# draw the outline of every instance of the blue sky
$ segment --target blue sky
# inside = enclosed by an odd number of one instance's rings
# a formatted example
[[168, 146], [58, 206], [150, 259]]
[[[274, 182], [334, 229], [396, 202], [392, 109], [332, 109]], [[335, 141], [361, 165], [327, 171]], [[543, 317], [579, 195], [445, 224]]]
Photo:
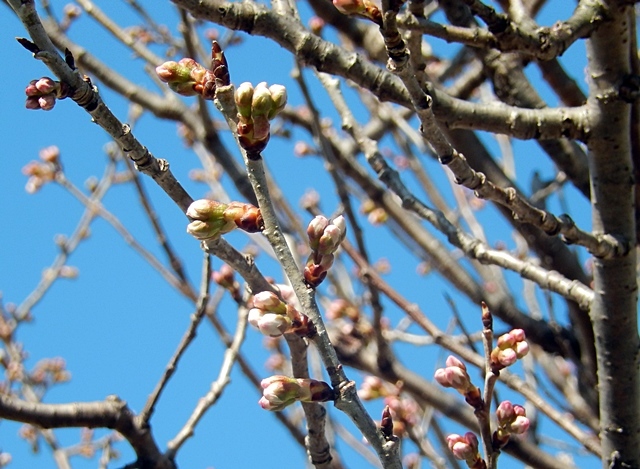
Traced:
[[[44, 357], [63, 356], [73, 377], [72, 382], [55, 387], [46, 395], [46, 402], [103, 400], [109, 394], [119, 395], [135, 410], [140, 411], [188, 325], [193, 306], [165, 282], [104, 220], [93, 222], [90, 236], [71, 257], [69, 264], [79, 269], [79, 279], [59, 281], [33, 310], [34, 322], [20, 327], [17, 339], [24, 344], [30, 367]], [[12, 38], [26, 35], [21, 25], [3, 5], [0, 16], [1, 57], [8, 66], [0, 68], [0, 81], [4, 88], [0, 125], [3, 131], [3, 152], [0, 158], [0, 216], [6, 227], [0, 231], [0, 287], [3, 303], [21, 303], [39, 282], [43, 271], [57, 255], [54, 235], [72, 233], [84, 209], [81, 204], [53, 183], [32, 196], [26, 193], [22, 166], [37, 158], [39, 149], [54, 144], [59, 146], [67, 177], [80, 187], [90, 176], [101, 176], [106, 159], [103, 148], [110, 139], [72, 102], [61, 102], [49, 113], [25, 110], [23, 89], [30, 80], [50, 73]], [[198, 468], [249, 467], [259, 462], [264, 469], [282, 467], [282, 458], [286, 456], [290, 467], [304, 467], [305, 453], [288, 442], [286, 433], [273, 416], [257, 407], [258, 394], [235, 367], [230, 386], [196, 429], [196, 434], [180, 451], [178, 461], [181, 467]], [[162, 446], [175, 435], [218, 373], [224, 350], [210, 326], [204, 323], [160, 402], [152, 423], [157, 442]], [[415, 271], [416, 261], [403, 249], [389, 248], [389, 236], [384, 228], [377, 228], [370, 245], [376, 258], [393, 258], [393, 286], [417, 303], [443, 328], [449, 320], [449, 308], [442, 293], [448, 292], [461, 310], [476, 308], [440, 280], [431, 276], [426, 298], [421, 278], [401, 276], [403, 271]], [[291, 58], [277, 46], [261, 39], [228, 52], [233, 82], [290, 83]], [[176, 124], [144, 115], [135, 129], [136, 135], [157, 157], [169, 159], [173, 172], [195, 199], [205, 195], [206, 188], [189, 180], [188, 171], [199, 164], [195, 155], [176, 138]], [[291, 154], [291, 144], [273, 138], [265, 156], [293, 205], [308, 188], [322, 183], [322, 164], [318, 161], [298, 159]], [[185, 232], [186, 218], [150, 180], [142, 181], [177, 251], [183, 258], [191, 280], [197, 287], [202, 256], [198, 243]], [[82, 43], [91, 34], [91, 50], [103, 60], [135, 81], [154, 89], [138, 66], [131, 67], [131, 53], [108, 39], [89, 18], [82, 18], [70, 36]], [[123, 185], [112, 188], [104, 203], [145, 246], [162, 258], [152, 231], [134, 199], [132, 187]], [[20, 426], [3, 420], [0, 424], [0, 449], [13, 454], [12, 467], [55, 467], [48, 449], [33, 457], [24, 441], [15, 436]], [[250, 329], [243, 350], [264, 377], [269, 373], [259, 365], [268, 357], [256, 332]], [[515, 142], [518, 173], [527, 182], [539, 153]], [[98, 2], [122, 24], [129, 24], [133, 17], [122, 1]], [[103, 98], [121, 119], [126, 121], [127, 109], [124, 101], [102, 86]], [[175, 31], [177, 19], [166, 2], [153, 2], [157, 17]], [[430, 349], [420, 349], [418, 370], [432, 374], [437, 357]], [[231, 302], [224, 302], [218, 314], [231, 329], [236, 315]], [[581, 77], [585, 59], [569, 54], [565, 59], [575, 76]], [[78, 442], [80, 430], [56, 432], [63, 446]], [[134, 458], [126, 443], [120, 443], [121, 459], [109, 467], [120, 467]], [[575, 220], [589, 226], [587, 205], [576, 203]], [[279, 271], [262, 256], [257, 260], [267, 274], [279, 277]], [[493, 239], [505, 238], [506, 225], [498, 223], [489, 233]], [[568, 12], [548, 11], [543, 16], [548, 25]], [[73, 468], [96, 467], [96, 462], [73, 458]], [[349, 455], [350, 467], [370, 467], [359, 456]], [[248, 242], [243, 235], [233, 235], [228, 238], [239, 249]], [[290, 104], [302, 104], [300, 94], [290, 89]], [[543, 177], [553, 177], [553, 167], [542, 164]], [[327, 212], [336, 208], [330, 195], [324, 201]], [[442, 171], [435, 163], [426, 162], [431, 171]], [[392, 320], [401, 316], [388, 304]], [[314, 88], [314, 97], [321, 101], [321, 92]], [[360, 380], [359, 374], [351, 370], [350, 377]], [[58, 10], [64, 2], [50, 2]], [[569, 189], [570, 201], [577, 200]], [[527, 158], [519, 157], [521, 147]]]

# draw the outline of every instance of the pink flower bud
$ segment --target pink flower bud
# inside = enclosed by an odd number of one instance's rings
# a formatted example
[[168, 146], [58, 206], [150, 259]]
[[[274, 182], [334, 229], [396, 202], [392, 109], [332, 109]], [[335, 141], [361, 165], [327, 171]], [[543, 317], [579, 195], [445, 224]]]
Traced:
[[499, 370], [511, 365], [521, 358], [528, 354], [529, 350], [529, 346], [525, 339], [525, 332], [521, 329], [515, 329], [499, 337], [497, 341], [497, 347], [492, 350], [491, 355], [491, 359], [492, 365], [495, 369]]
[[463, 436], [454, 433], [446, 437], [447, 443], [450, 450], [456, 459], [467, 461], [474, 461], [479, 458], [478, 447], [478, 439], [472, 432], [468, 432]]
[[278, 337], [288, 331], [292, 326], [292, 322], [290, 318], [281, 314], [271, 313], [264, 313], [257, 322], [257, 327], [262, 334], [272, 337]]
[[312, 219], [307, 228], [307, 233], [309, 240], [309, 244], [312, 250], [316, 251], [318, 247], [319, 241], [324, 232], [325, 228], [329, 225], [329, 221], [325, 216], [319, 215]]
[[249, 311], [248, 316], [248, 320], [249, 324], [250, 324], [257, 329], [259, 329], [259, 325], [258, 325], [261, 318], [264, 313], [264, 311], [258, 308], [251, 308]]
[[156, 73], [160, 79], [164, 82], [176, 81], [179, 77], [184, 76], [184, 71], [177, 62], [173, 61], [169, 61], [162, 64], [156, 68]]
[[521, 405], [514, 405], [508, 401], [501, 402], [496, 411], [496, 415], [498, 420], [498, 429], [494, 438], [503, 446], [509, 439], [509, 434], [521, 434], [526, 432], [530, 426], [530, 422], [526, 415], [526, 410]]
[[276, 375], [262, 380], [261, 385], [263, 392], [263, 396], [259, 401], [260, 406], [266, 410], [276, 411], [284, 409], [287, 406], [294, 403], [297, 399], [300, 386], [295, 378], [291, 378], [280, 375]]
[[40, 93], [44, 95], [49, 94], [55, 93], [58, 88], [58, 84], [52, 79], [48, 77], [44, 77], [36, 81], [35, 86]]
[[447, 367], [456, 367], [461, 369], [465, 371], [467, 370], [466, 365], [460, 360], [456, 357], [450, 354], [447, 358], [445, 363]]
[[263, 409], [275, 411], [282, 409], [298, 400], [305, 402], [324, 402], [336, 398], [332, 389], [327, 383], [311, 379], [300, 379], [290, 378], [286, 376], [278, 375], [264, 379], [260, 384], [263, 389], [263, 396], [260, 400], [259, 403]]
[[514, 409], [516, 416], [510, 426], [510, 429], [513, 434], [523, 434], [527, 432], [530, 426], [530, 422], [526, 415], [526, 411], [522, 406], [516, 405]]
[[36, 86], [35, 86], [38, 80], [31, 80], [29, 84], [26, 88], [25, 90], [25, 94], [30, 97], [34, 96], [38, 96], [41, 95], [40, 91], [38, 90]]
[[30, 110], [36, 110], [40, 109], [39, 97], [37, 96], [30, 96], [26, 98], [25, 107]]
[[341, 241], [341, 232], [339, 228], [334, 225], [330, 224], [325, 230], [318, 243], [317, 252], [321, 255], [330, 254], [334, 253], [337, 249]]
[[253, 300], [254, 307], [261, 309], [265, 311], [273, 312], [279, 314], [286, 314], [286, 305], [280, 300], [276, 294], [270, 291], [264, 291], [255, 294]]
[[56, 100], [55, 96], [51, 95], [46, 95], [38, 98], [38, 103], [41, 109], [47, 111], [51, 110], [54, 108]]
[[512, 422], [515, 417], [515, 413], [513, 404], [509, 401], [502, 401], [496, 410], [496, 414], [498, 421], [498, 425], [507, 425]]
[[515, 351], [517, 356], [517, 358], [522, 358], [528, 354], [529, 350], [529, 346], [527, 342], [526, 341], [522, 341], [517, 343], [515, 347]]
[[343, 14], [349, 15], [350, 14], [361, 14], [365, 12], [365, 6], [363, 0], [333, 0], [333, 4], [337, 10]]

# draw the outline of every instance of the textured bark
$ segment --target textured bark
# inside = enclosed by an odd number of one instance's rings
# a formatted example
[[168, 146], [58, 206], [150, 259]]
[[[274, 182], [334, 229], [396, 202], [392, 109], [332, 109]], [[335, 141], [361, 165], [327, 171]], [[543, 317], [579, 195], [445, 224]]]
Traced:
[[[618, 237], [633, 246], [636, 238], [634, 212], [634, 184], [629, 131], [631, 106], [620, 98], [619, 89], [630, 70], [628, 47], [630, 43], [630, 8], [613, 8], [615, 17], [597, 30], [588, 41], [590, 96], [588, 100], [591, 125], [591, 132], [588, 142], [590, 163], [593, 225], [594, 231]], [[594, 327], [596, 351], [598, 358], [598, 387], [600, 399], [601, 436], [603, 448], [603, 468], [640, 467], [640, 413], [639, 348], [637, 314], [636, 250], [631, 246], [628, 254], [613, 260], [596, 259], [594, 273], [595, 297], [591, 312]]]

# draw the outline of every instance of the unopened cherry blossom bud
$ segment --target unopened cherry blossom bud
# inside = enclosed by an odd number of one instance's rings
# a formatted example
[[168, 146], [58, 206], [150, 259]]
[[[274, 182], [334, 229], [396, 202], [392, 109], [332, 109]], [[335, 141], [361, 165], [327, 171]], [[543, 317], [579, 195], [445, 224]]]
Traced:
[[54, 164], [58, 163], [60, 155], [60, 151], [58, 147], [54, 145], [44, 148], [39, 151], [39, 158], [45, 162]]
[[521, 405], [514, 405], [509, 401], [502, 401], [496, 410], [496, 414], [498, 422], [498, 427], [493, 436], [493, 445], [497, 448], [501, 448], [507, 444], [512, 434], [522, 434], [526, 432], [530, 426], [530, 422], [526, 415], [526, 410]]
[[338, 11], [344, 14], [360, 14], [365, 12], [365, 6], [363, 0], [333, 0], [333, 4]]
[[38, 102], [40, 109], [47, 111], [48, 111], [54, 108], [56, 100], [54, 96], [52, 95], [46, 95], [38, 98]]
[[263, 397], [258, 401], [263, 409], [274, 411], [282, 410], [287, 406], [297, 401], [308, 402], [324, 402], [335, 399], [335, 394], [332, 388], [326, 383], [321, 381], [310, 379], [298, 379], [280, 375], [276, 375], [262, 380], [261, 385], [263, 392]]
[[347, 228], [346, 221], [344, 217], [345, 216], [340, 215], [332, 220], [332, 225], [336, 226], [338, 229], [340, 233], [340, 242], [342, 242], [346, 236]]
[[207, 70], [201, 65], [193, 59], [189, 58], [182, 58], [179, 62], [171, 61], [167, 61], [156, 68], [156, 73], [161, 80], [167, 83], [172, 90], [181, 95], [186, 96], [192, 96], [200, 93], [196, 89], [196, 85], [202, 86], [202, 82]]
[[337, 226], [330, 224], [324, 231], [319, 241], [317, 250], [320, 255], [331, 254], [336, 250], [339, 245], [341, 241], [341, 232]]
[[479, 388], [473, 385], [467, 372], [466, 367], [460, 360], [453, 356], [449, 356], [446, 361], [446, 367], [436, 370], [434, 377], [439, 384], [445, 387], [449, 387], [453, 388], [464, 396], [467, 403], [477, 409], [481, 408], [483, 405], [482, 397]]
[[256, 116], [267, 116], [274, 106], [274, 102], [267, 86], [266, 82], [260, 82], [255, 88], [253, 92], [251, 107], [251, 116], [255, 119]]
[[310, 222], [307, 228], [307, 232], [309, 239], [309, 245], [311, 249], [315, 251], [318, 249], [319, 241], [328, 225], [329, 225], [329, 220], [325, 217], [321, 215], [318, 215]]
[[287, 93], [286, 89], [283, 85], [275, 84], [269, 87], [269, 91], [271, 95], [273, 103], [273, 106], [268, 115], [268, 119], [273, 119], [276, 115], [282, 111], [286, 105], [287, 99]]
[[382, 15], [377, 5], [370, 0], [333, 0], [333, 3], [337, 10], [344, 14], [350, 15], [354, 14], [368, 18], [380, 25], [382, 25]]
[[449, 356], [447, 359], [445, 368], [441, 368], [436, 370], [434, 377], [438, 383], [444, 387], [451, 387], [463, 393], [471, 386], [471, 381], [466, 369], [466, 366], [454, 356]]
[[263, 391], [263, 395], [259, 402], [260, 406], [265, 410], [278, 411], [297, 401], [300, 386], [297, 379], [279, 375], [262, 380], [261, 385]]
[[530, 426], [530, 422], [526, 415], [526, 411], [523, 406], [515, 405], [514, 409], [516, 416], [510, 427], [512, 434], [523, 434], [527, 432]]
[[36, 110], [41, 109], [39, 99], [39, 97], [35, 96], [30, 96], [26, 98], [25, 107], [30, 110]]
[[468, 432], [463, 436], [456, 434], [452, 434], [446, 437], [448, 447], [456, 459], [466, 461], [471, 467], [471, 463], [479, 459], [480, 457], [478, 450], [478, 439], [472, 432]]
[[235, 100], [238, 110], [238, 112], [242, 117], [249, 118], [251, 117], [251, 105], [253, 98], [254, 89], [252, 84], [248, 82], [244, 82], [238, 86], [235, 92]]
[[529, 346], [525, 339], [525, 332], [521, 329], [515, 329], [499, 337], [497, 341], [497, 346], [491, 351], [491, 363], [493, 368], [497, 371], [511, 365], [527, 354], [529, 350]]
[[287, 332], [292, 326], [292, 320], [286, 316], [280, 314], [267, 312], [268, 313], [263, 313], [256, 323], [257, 327], [262, 334], [272, 337], [278, 337]]
[[286, 314], [286, 307], [285, 303], [281, 301], [276, 294], [270, 291], [264, 291], [254, 294], [253, 301], [254, 307], [267, 311], [279, 314]]
[[179, 81], [186, 81], [189, 77], [189, 72], [187, 68], [182, 66], [177, 62], [173, 61], [167, 61], [162, 64], [156, 68], [156, 73], [160, 79], [164, 82]]
[[187, 210], [186, 215], [193, 220], [187, 227], [187, 232], [198, 239], [212, 239], [217, 237], [234, 229], [236, 226], [234, 222], [226, 220], [224, 216], [224, 211], [227, 206], [219, 202], [205, 199], [200, 199], [192, 203]]
[[35, 87], [40, 93], [44, 95], [53, 93], [57, 92], [58, 86], [57, 82], [52, 79], [48, 77], [44, 77], [35, 82]]
[[358, 395], [361, 399], [366, 401], [375, 399], [381, 397], [389, 396], [389, 392], [385, 386], [384, 382], [379, 377], [368, 375], [370, 376], [366, 376], [359, 390], [358, 391]]

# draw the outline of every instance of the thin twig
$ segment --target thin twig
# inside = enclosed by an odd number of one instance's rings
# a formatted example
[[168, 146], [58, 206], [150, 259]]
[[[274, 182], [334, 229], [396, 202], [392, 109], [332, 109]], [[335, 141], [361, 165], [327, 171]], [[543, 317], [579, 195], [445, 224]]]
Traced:
[[230, 376], [233, 366], [237, 359], [240, 348], [244, 340], [246, 331], [248, 310], [245, 308], [238, 308], [238, 319], [232, 345], [225, 350], [224, 359], [219, 372], [218, 377], [212, 384], [207, 394], [200, 399], [191, 415], [183, 427], [172, 440], [167, 443], [166, 457], [173, 460], [178, 451], [181, 447], [195, 432], [195, 428], [208, 409], [215, 404], [230, 381]]
[[191, 321], [187, 330], [183, 336], [174, 354], [169, 361], [162, 376], [147, 401], [139, 417], [143, 424], [147, 424], [153, 414], [156, 404], [159, 399], [162, 392], [175, 371], [182, 356], [196, 335], [196, 331], [204, 316], [206, 311], [209, 298], [209, 288], [211, 281], [211, 260], [209, 254], [204, 254], [200, 291], [195, 312], [191, 317]]

